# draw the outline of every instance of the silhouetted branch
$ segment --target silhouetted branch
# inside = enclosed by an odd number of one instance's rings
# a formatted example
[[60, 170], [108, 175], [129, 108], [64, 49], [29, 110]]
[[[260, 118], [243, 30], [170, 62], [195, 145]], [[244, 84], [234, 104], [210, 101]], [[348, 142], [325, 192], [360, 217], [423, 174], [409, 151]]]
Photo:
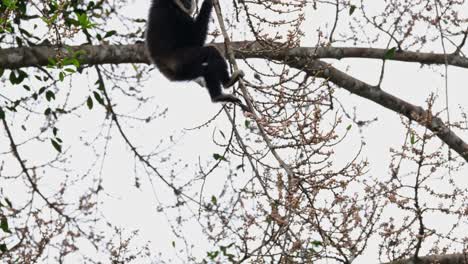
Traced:
[[[290, 66], [307, 72], [313, 76], [327, 79], [338, 86], [349, 91], [354, 94], [367, 99], [419, 123], [434, 132], [445, 143], [468, 162], [468, 144], [458, 136], [439, 118], [426, 111], [422, 107], [414, 105], [384, 91], [379, 88], [361, 81], [333, 67], [327, 63], [316, 59], [321, 58], [342, 58], [353, 57], [382, 59], [387, 51], [382, 49], [360, 48], [282, 48], [264, 47], [257, 42], [232, 42], [231, 47], [235, 48], [235, 55], [239, 58], [260, 58], [270, 60], [282, 61]], [[0, 68], [11, 69], [23, 67], [44, 66], [49, 63], [49, 58], [72, 57], [80, 53], [79, 59], [83, 65], [134, 63], [149, 63], [143, 44], [134, 44], [132, 45], [111, 45], [93, 46], [87, 45], [56, 48], [47, 46], [25, 47], [0, 50]], [[432, 64], [445, 64], [444, 54], [422, 53], [402, 51], [397, 51], [391, 59], [396, 60]], [[450, 65], [468, 68], [468, 59], [457, 55], [448, 55], [448, 64]], [[220, 49], [224, 49], [224, 44], [216, 44]]]
[[464, 264], [468, 263], [468, 255], [464, 254], [449, 254], [445, 255], [434, 255], [422, 257], [417, 260], [413, 259], [414, 258], [389, 262], [385, 264], [411, 264], [415, 263], [420, 264], [431, 264], [435, 263], [440, 264]]

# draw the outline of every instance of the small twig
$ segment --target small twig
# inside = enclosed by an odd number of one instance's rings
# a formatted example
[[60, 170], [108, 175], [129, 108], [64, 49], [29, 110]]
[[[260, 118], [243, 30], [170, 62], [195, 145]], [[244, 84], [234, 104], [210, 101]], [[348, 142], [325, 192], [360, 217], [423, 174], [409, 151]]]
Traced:
[[112, 105], [110, 97], [105, 88], [104, 79], [100, 69], [96, 64], [95, 68], [98, 76], [98, 80], [100, 85], [102, 89], [103, 94], [107, 104], [105, 106], [107, 110], [110, 114], [112, 119], [116, 125], [119, 132], [125, 142], [130, 148], [136, 157], [155, 173], [169, 188], [171, 188], [176, 196], [182, 196], [195, 203], [199, 205], [199, 202], [193, 198], [183, 193], [181, 188], [177, 188], [174, 184], [170, 183], [158, 170], [155, 166], [150, 163], [142, 154], [140, 154], [136, 148], [127, 136], [123, 129], [121, 124], [115, 111]]
[[[260, 133], [268, 148], [271, 152], [280, 165], [286, 172], [289, 176], [293, 178], [294, 174], [292, 170], [280, 156], [274, 147], [263, 126], [260, 122], [258, 122], [259, 119], [255, 112], [252, 101], [249, 95], [245, 85], [242, 79], [238, 82], [242, 93], [244, 97], [248, 107], [259, 129]], [[239, 70], [238, 66], [236, 62], [234, 53], [230, 45], [230, 40], [228, 35], [223, 21], [222, 12], [218, 0], [214, 0], [214, 5], [215, 11], [217, 15], [219, 25], [224, 37], [226, 52], [228, 54], [228, 58], [235, 71]]]
[[53, 203], [49, 201], [47, 197], [40, 191], [36, 183], [33, 178], [30, 174], [23, 159], [21, 157], [17, 148], [17, 146], [13, 138], [12, 134], [6, 121], [6, 118], [3, 118], [2, 120], [9, 139], [12, 152], [14, 156], [17, 160], [19, 163], [21, 168], [32, 188], [34, 192], [38, 194], [50, 208], [57, 212], [58, 214], [62, 216], [68, 221], [71, 219], [68, 215], [66, 215]]

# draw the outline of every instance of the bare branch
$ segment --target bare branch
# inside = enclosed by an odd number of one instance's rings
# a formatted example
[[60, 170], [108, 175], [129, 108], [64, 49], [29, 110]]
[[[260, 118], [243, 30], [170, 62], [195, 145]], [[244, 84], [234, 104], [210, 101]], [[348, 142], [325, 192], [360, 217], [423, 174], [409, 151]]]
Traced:
[[413, 260], [415, 259], [407, 259], [395, 261], [393, 261], [385, 264], [411, 264], [409, 263], [428, 264], [434, 263], [443, 264], [464, 264], [468, 262], [468, 256], [465, 254], [448, 254], [446, 255], [434, 255], [422, 257], [418, 259], [418, 261]]
[[289, 59], [286, 63], [291, 66], [305, 71], [318, 77], [327, 79], [338, 86], [347, 90], [352, 93], [364, 98], [368, 99], [386, 108], [403, 115], [411, 120], [415, 121], [431, 130], [432, 132], [436, 133], [438, 137], [460, 155], [464, 159], [468, 162], [468, 144], [453, 132], [439, 117], [435, 116], [429, 111], [424, 110], [422, 107], [414, 105], [399, 98], [376, 87], [359, 80], [339, 70], [324, 62], [316, 60], [303, 60]]
[[[439, 138], [454, 150], [468, 162], [468, 144], [447, 127], [441, 119], [427, 112], [421, 107], [412, 104], [369, 84], [361, 81], [339, 70], [324, 62], [313, 59], [320, 58], [341, 58], [348, 57], [377, 58], [381, 59], [386, 51], [382, 49], [344, 48], [315, 48], [265, 49], [257, 42], [233, 42], [230, 46], [237, 48], [235, 56], [246, 58], [260, 58], [273, 60], [284, 61], [290, 66], [307, 72], [313, 76], [324, 78], [356, 95], [370, 100], [421, 124], [437, 134]], [[80, 58], [82, 64], [96, 64], [149, 63], [144, 46], [140, 44], [133, 45], [75, 46], [56, 49], [52, 47], [42, 46], [27, 48], [17, 48], [0, 50], [0, 68], [8, 69], [32, 66], [43, 66], [48, 64], [48, 58], [65, 57], [80, 51], [84, 53]], [[423, 63], [440, 64], [445, 64], [445, 54], [439, 54], [408, 52], [395, 52], [394, 60]], [[447, 60], [449, 65], [468, 68], [468, 59], [455, 55], [448, 55]], [[216, 44], [219, 48], [224, 49], [224, 44]]]
[[[49, 46], [24, 47], [20, 48], [0, 49], [0, 68], [9, 69], [14, 69], [23, 67], [40, 66], [44, 66], [49, 63], [48, 58], [67, 57], [71, 56], [72, 52], [82, 51], [85, 53], [80, 58], [84, 64], [109, 64], [132, 63], [149, 63], [143, 44], [133, 44], [131, 45], [112, 45], [92, 46], [88, 45], [64, 47], [57, 48]], [[377, 59], [383, 59], [388, 50], [384, 49], [351, 47], [298, 47], [287, 50], [288, 56], [296, 56], [317, 59], [325, 58], [332, 59], [354, 58]], [[465, 68], [468, 68], [468, 58], [455, 54], [432, 53], [405, 51], [396, 51], [392, 58], [386, 58], [389, 60], [420, 63], [425, 64], [445, 64], [445, 56], [449, 65]], [[230, 42], [231, 46], [239, 52], [242, 50], [242, 55], [249, 55], [248, 58], [262, 58], [272, 52], [273, 48], [265, 54], [265, 47], [258, 42], [244, 41], [238, 42]], [[217, 43], [215, 44], [219, 49], [224, 49], [224, 43]]]

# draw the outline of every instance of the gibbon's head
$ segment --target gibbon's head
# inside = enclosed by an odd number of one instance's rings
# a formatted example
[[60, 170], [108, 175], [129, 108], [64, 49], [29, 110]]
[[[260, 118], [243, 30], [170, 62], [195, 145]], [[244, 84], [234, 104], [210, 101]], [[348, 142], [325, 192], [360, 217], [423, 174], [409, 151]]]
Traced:
[[196, 3], [195, 0], [173, 0], [178, 7], [183, 11], [189, 15], [192, 15], [194, 12], [196, 7]]

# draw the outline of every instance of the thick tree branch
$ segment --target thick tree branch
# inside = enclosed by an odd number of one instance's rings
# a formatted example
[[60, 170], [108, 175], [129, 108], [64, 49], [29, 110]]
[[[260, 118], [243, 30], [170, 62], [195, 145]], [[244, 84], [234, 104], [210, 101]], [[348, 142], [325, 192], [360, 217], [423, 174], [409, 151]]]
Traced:
[[464, 254], [448, 254], [446, 255], [434, 255], [422, 257], [420, 258], [416, 261], [413, 259], [407, 259], [395, 261], [393, 261], [385, 264], [411, 264], [415, 263], [420, 264], [431, 264], [435, 263], [440, 264], [464, 264], [468, 263], [468, 255]]
[[[284, 54], [291, 56], [306, 57], [310, 59], [338, 59], [351, 58], [374, 59], [382, 59], [386, 57], [388, 50], [375, 48], [349, 47], [312, 47], [278, 48], [265, 49], [259, 42], [247, 42], [232, 42], [232, 47], [238, 50], [242, 50], [248, 52], [249, 55], [259, 58], [264, 58], [264, 52], [270, 53], [274, 51], [279, 51]], [[387, 60], [407, 62], [412, 62], [424, 64], [430, 64], [445, 65], [445, 60], [447, 56], [447, 64], [453, 66], [465, 68], [468, 68], [468, 58], [455, 54], [433, 53], [406, 51], [399, 51], [397, 50], [392, 57], [386, 58]]]
[[14, 69], [26, 67], [45, 66], [49, 65], [49, 59], [68, 58], [72, 58], [79, 54], [79, 58], [81, 63], [86, 65], [136, 63], [149, 63], [143, 44], [134, 44], [132, 45], [111, 45], [93, 46], [89, 45], [61, 47], [41, 46], [4, 49], [0, 49], [0, 68], [7, 69]]
[[379, 88], [366, 83], [355, 78], [339, 70], [324, 62], [317, 60], [311, 60], [292, 58], [285, 62], [292, 67], [303, 70], [314, 76], [324, 78], [356, 95], [370, 100], [386, 108], [403, 115], [411, 120], [415, 121], [431, 130], [432, 132], [436, 133], [438, 137], [460, 155], [464, 159], [468, 162], [468, 144], [458, 136], [439, 118], [433, 115], [419, 106], [414, 105], [391, 94], [386, 92]]
[[[289, 53], [292, 55], [305, 56], [313, 56], [317, 58], [331, 58], [335, 59], [350, 58], [380, 59], [384, 58], [388, 50], [382, 49], [370, 48], [348, 47], [337, 48], [335, 47], [328, 47], [312, 48], [300, 47], [291, 49]], [[445, 64], [445, 54], [441, 53], [430, 53], [406, 51], [396, 51], [393, 57], [388, 59], [389, 60], [408, 62], [417, 62], [423, 64]], [[447, 56], [448, 64], [454, 66], [465, 68], [468, 68], [468, 59], [455, 54], [448, 54]]]
[[[48, 58], [55, 58], [59, 55], [66, 56], [70, 56], [70, 50], [75, 52], [79, 50], [84, 51], [83, 62], [90, 64], [99, 64], [140, 63], [144, 62], [149, 63], [145, 54], [142, 43], [132, 45], [114, 45], [92, 46], [87, 45], [55, 48], [48, 46], [42, 46], [4, 49], [0, 49], [0, 68], [9, 69], [34, 66], [44, 66], [48, 64]], [[280, 49], [282, 53], [286, 52], [290, 56], [294, 56], [305, 57], [315, 59], [338, 59], [349, 58], [380, 59], [384, 58], [387, 50], [383, 49], [351, 47], [296, 47], [298, 48]], [[388, 59], [397, 61], [412, 62], [424, 64], [445, 64], [445, 54], [441, 53], [430, 53], [406, 51], [396, 51], [393, 57]], [[278, 49], [265, 49], [259, 42], [242, 41], [238, 42], [231, 42], [231, 46], [235, 49], [245, 51], [244, 55], [250, 54], [249, 57], [264, 58], [265, 54], [269, 54], [274, 51], [278, 51]], [[464, 68], [468, 68], [468, 58], [460, 56], [456, 54], [447, 54], [448, 65], [460, 67]], [[224, 43], [214, 44], [224, 50]]]
[[[438, 137], [468, 162], [468, 144], [447, 127], [441, 119], [432, 115], [419, 106], [414, 105], [371, 85], [354, 78], [324, 62], [315, 59], [318, 58], [338, 58], [362, 56], [373, 56], [383, 58], [385, 50], [372, 49], [346, 48], [303, 48], [281, 49], [264, 49], [258, 42], [234, 42], [230, 45], [236, 49], [236, 56], [246, 58], [259, 58], [282, 61], [293, 67], [307, 72], [312, 75], [327, 79], [352, 93], [372, 101], [405, 116], [411, 120], [416, 121], [436, 133]], [[79, 46], [56, 48], [44, 46], [40, 46], [29, 48], [0, 49], [0, 68], [10, 69], [31, 66], [43, 66], [49, 64], [49, 58], [66, 57], [73, 57], [73, 53], [80, 51], [84, 54], [79, 56], [82, 64], [96, 64], [149, 63], [145, 50], [142, 44], [127, 45]], [[418, 53], [410, 52], [397, 52], [392, 59], [423, 63], [444, 64], [443, 54]], [[468, 63], [465, 58], [450, 54], [449, 65], [468, 67]], [[220, 49], [224, 48], [222, 44], [217, 44]]]

